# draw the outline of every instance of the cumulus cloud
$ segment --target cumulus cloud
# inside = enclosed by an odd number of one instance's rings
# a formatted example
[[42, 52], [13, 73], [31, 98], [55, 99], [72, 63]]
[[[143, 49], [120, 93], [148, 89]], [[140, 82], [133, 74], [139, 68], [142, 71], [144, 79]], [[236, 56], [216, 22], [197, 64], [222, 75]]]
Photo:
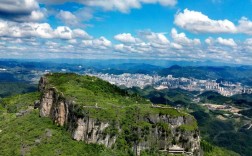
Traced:
[[169, 46], [170, 42], [167, 38], [164, 33], [158, 33], [152, 32], [148, 30], [144, 30], [146, 31], [139, 31], [138, 34], [139, 37], [146, 42], [150, 44], [149, 45], [158, 50], [167, 49]]
[[252, 35], [252, 21], [248, 20], [246, 17], [243, 17], [239, 20], [238, 31], [245, 34]]
[[[192, 45], [197, 45], [201, 44], [200, 40], [198, 39], [190, 39], [184, 34], [186, 33], [178, 33], [176, 29], [174, 27], [171, 31], [171, 35], [175, 43], [176, 42], [177, 44], [184, 45], [189, 45], [194, 46]], [[177, 47], [179, 46], [174, 46]]]
[[11, 37], [21, 37], [21, 38], [25, 37], [29, 37], [48, 38], [53, 38], [66, 39], [81, 38], [88, 39], [92, 38], [91, 36], [87, 34], [84, 30], [79, 29], [75, 29], [73, 30], [66, 26], [59, 26], [55, 29], [54, 29], [47, 23], [21, 23], [8, 21], [0, 20], [0, 36]]
[[158, 33], [152, 32], [148, 30], [146, 31], [140, 31], [138, 35], [143, 38], [147, 40], [149, 42], [151, 42], [166, 45], [164, 44], [169, 44], [169, 41], [164, 34], [165, 33]]
[[115, 38], [115, 39], [123, 43], [135, 43], [140, 41], [140, 39], [134, 37], [129, 33], [121, 33], [123, 34], [119, 34], [113, 37]]
[[251, 53], [252, 53], [252, 38], [249, 38], [245, 40], [244, 43], [243, 47], [246, 52]]
[[[130, 34], [126, 33], [120, 34], [115, 37], [117, 40], [121, 40], [121, 44], [115, 45], [114, 47], [116, 51], [125, 52], [132, 52], [142, 54], [142, 53], [146, 53], [149, 55], [153, 54], [165, 56], [169, 51], [169, 55], [173, 54], [174, 50], [177, 52], [176, 55], [180, 54], [176, 51], [179, 50], [180, 53], [189, 51], [192, 49], [196, 50], [200, 47], [201, 43], [199, 39], [191, 39], [186, 36], [185, 33], [178, 33], [176, 29], [172, 29], [171, 31], [171, 35], [172, 39], [171, 41], [166, 37], [166, 33], [163, 33], [153, 32], [149, 30], [139, 31], [137, 35], [138, 42], [136, 42], [136, 37], [135, 37]], [[130, 41], [131, 42], [126, 42], [126, 41]]]
[[221, 37], [216, 38], [218, 39], [214, 39], [210, 37], [206, 39], [205, 42], [207, 45], [211, 45], [216, 46], [216, 44], [217, 44], [230, 47], [236, 47], [237, 45], [238, 44], [234, 41], [235, 40], [231, 38], [225, 39]]
[[0, 20], [0, 36], [15, 37], [35, 37], [48, 38], [52, 38], [53, 36], [53, 30], [49, 24], [47, 23], [21, 23], [6, 21]]
[[186, 9], [182, 12], [180, 12], [175, 15], [174, 24], [184, 29], [194, 33], [240, 33], [250, 35], [252, 35], [252, 21], [245, 17], [243, 17], [239, 20], [237, 25], [236, 25], [232, 22], [226, 19], [222, 20], [217, 20], [211, 19], [206, 15], [200, 12], [188, 10], [189, 9]]
[[82, 42], [82, 46], [84, 47], [88, 47], [94, 49], [107, 49], [112, 46], [112, 42], [104, 37], [103, 36], [101, 37], [96, 39], [90, 40], [83, 40]]
[[37, 4], [36, 0], [1, 0], [0, 3], [0, 13], [5, 14], [29, 14], [34, 10], [38, 9], [39, 7], [38, 2]]
[[43, 8], [44, 9], [36, 10], [33, 11], [29, 14], [31, 15], [18, 15], [10, 17], [8, 18], [14, 21], [21, 22], [37, 22], [45, 19], [47, 12], [47, 10]]
[[[99, 7], [106, 11], [110, 11], [115, 10], [119, 11], [123, 13], [127, 13], [132, 9], [136, 9], [141, 8], [142, 4], [148, 4], [159, 3], [160, 5], [167, 6], [173, 6], [177, 4], [177, 0], [79, 0], [75, 1], [75, 2], [83, 4], [87, 6], [94, 7]], [[61, 4], [66, 2], [70, 2], [70, 0], [40, 0], [38, 1], [42, 3], [53, 4]]]
[[175, 17], [174, 24], [175, 24], [180, 27], [194, 33], [236, 33], [237, 31], [237, 29], [235, 25], [230, 21], [226, 19], [222, 20], [214, 20], [205, 15], [200, 12], [195, 11], [191, 11], [187, 9], [186, 9], [182, 12], [180, 12], [175, 15]]
[[47, 10], [44, 8], [40, 8], [39, 5], [36, 0], [4, 0], [0, 1], [0, 18], [7, 19], [20, 22], [24, 22], [39, 21], [43, 20], [45, 18]]
[[77, 25], [79, 24], [79, 20], [78, 19], [75, 15], [68, 11], [66, 11], [60, 10], [60, 12], [55, 16], [64, 22], [66, 24], [71, 26], [71, 25], [75, 26], [73, 25]]
[[224, 39], [220, 37], [219, 38], [218, 36], [217, 41], [219, 44], [232, 47], [236, 47], [237, 45], [235, 41], [231, 38], [227, 39]]

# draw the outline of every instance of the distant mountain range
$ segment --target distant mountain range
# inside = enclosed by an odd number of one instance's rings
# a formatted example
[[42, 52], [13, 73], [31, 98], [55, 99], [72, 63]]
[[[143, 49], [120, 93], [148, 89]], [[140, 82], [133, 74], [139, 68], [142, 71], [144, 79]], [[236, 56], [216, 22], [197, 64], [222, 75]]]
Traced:
[[[137, 60], [81, 60], [74, 62], [71, 60], [67, 63], [63, 60], [60, 62], [56, 60], [55, 62], [48, 60], [39, 60], [41, 61], [30, 60], [27, 62], [23, 60], [0, 60], [0, 68], [10, 68], [13, 70], [11, 72], [1, 71], [0, 74], [1, 81], [6, 79], [12, 81], [18, 81], [10, 74], [18, 72], [24, 73], [28, 73], [32, 70], [38, 70], [40, 71], [49, 70], [53, 72], [58, 72], [63, 69], [67, 72], [82, 73], [85, 71], [97, 72], [113, 74], [134, 73], [157, 75], [163, 76], [172, 75], [175, 77], [190, 77], [200, 79], [209, 79], [226, 80], [234, 82], [240, 82], [246, 85], [252, 86], [252, 66], [209, 66], [213, 63], [210, 63], [206, 66], [200, 66], [203, 62], [199, 63], [191, 62], [190, 66], [184, 66], [190, 62], [170, 62], [162, 60], [155, 61], [147, 60], [143, 61]], [[181, 64], [183, 65], [171, 65], [175, 63]]]
[[172, 75], [175, 77], [192, 77], [198, 79], [215, 79], [220, 80], [218, 81], [225, 80], [235, 82], [240, 82], [246, 85], [252, 85], [252, 67], [250, 66], [240, 66], [236, 67], [224, 66], [215, 67], [211, 66], [188, 66], [184, 67], [176, 65], [175, 65], [168, 68], [163, 69], [158, 72], [159, 75], [163, 76]]

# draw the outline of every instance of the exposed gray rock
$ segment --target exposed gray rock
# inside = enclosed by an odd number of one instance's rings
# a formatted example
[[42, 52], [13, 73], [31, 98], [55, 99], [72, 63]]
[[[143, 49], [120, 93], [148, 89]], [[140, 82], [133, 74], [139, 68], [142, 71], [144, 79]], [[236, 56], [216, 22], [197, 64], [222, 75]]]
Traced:
[[50, 138], [51, 136], [52, 138], [52, 131], [49, 129], [44, 130], [47, 131], [45, 133], [46, 137]]
[[[108, 122], [102, 121], [102, 122], [92, 118], [87, 117], [77, 117], [73, 112], [74, 107], [75, 103], [64, 98], [63, 94], [58, 92], [55, 88], [46, 88], [46, 79], [42, 78], [41, 83], [39, 88], [43, 95], [40, 101], [40, 116], [45, 117], [50, 117], [57, 125], [61, 126], [65, 125], [66, 127], [72, 135], [72, 138], [78, 141], [83, 141], [87, 143], [93, 143], [102, 144], [107, 147], [111, 148], [116, 142], [118, 136], [110, 136], [110, 134], [106, 134], [105, 131], [110, 125], [109, 120]], [[178, 146], [183, 148], [190, 152], [194, 153], [194, 155], [200, 155], [200, 139], [198, 130], [190, 131], [183, 131], [178, 128], [184, 124], [189, 124], [193, 122], [193, 118], [189, 116], [185, 117], [186, 116], [172, 117], [174, 116], [156, 114], [152, 114], [142, 119], [143, 120], [150, 123], [150, 124], [155, 125], [160, 122], [168, 124], [170, 129], [169, 132], [163, 130], [157, 127], [150, 128], [148, 134], [141, 134], [143, 133], [139, 128], [139, 135], [146, 135], [147, 140], [144, 139], [138, 142], [133, 145], [132, 149], [136, 155], [140, 155], [142, 150], [150, 149], [150, 147], [157, 146], [161, 150], [167, 151], [173, 144], [174, 140]], [[47, 129], [46, 134], [47, 137], [51, 137], [52, 135], [51, 131]], [[121, 133], [120, 125], [118, 125], [118, 132]]]
[[40, 107], [40, 100], [36, 100], [35, 102], [34, 100], [34, 109], [36, 109]]

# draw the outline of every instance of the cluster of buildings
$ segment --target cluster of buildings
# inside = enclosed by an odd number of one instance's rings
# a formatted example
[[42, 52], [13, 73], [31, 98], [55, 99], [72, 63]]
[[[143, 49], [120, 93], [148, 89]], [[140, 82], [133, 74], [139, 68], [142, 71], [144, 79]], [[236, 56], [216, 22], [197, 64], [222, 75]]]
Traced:
[[107, 74], [98, 73], [94, 74], [89, 74], [87, 75], [94, 76], [98, 77], [102, 79], [118, 86], [124, 86], [128, 88], [131, 88], [135, 86], [137, 87], [144, 88], [146, 86], [151, 85], [151, 86], [156, 83], [157, 83], [159, 79], [157, 77], [143, 74], [130, 74], [126, 73], [119, 75]]
[[215, 80], [203, 80], [192, 78], [186, 78], [182, 77], [176, 78], [171, 75], [166, 76], [168, 77], [162, 77], [157, 75], [151, 76], [153, 75], [137, 74], [129, 74], [127, 73], [119, 75], [96, 73], [94, 74], [87, 74], [89, 75], [98, 77], [111, 83], [120, 86], [124, 86], [130, 88], [135, 86], [138, 87], [143, 88], [147, 86], [151, 86], [156, 87], [154, 88], [158, 90], [167, 89], [174, 89], [178, 88], [191, 91], [197, 91], [201, 92], [208, 91], [215, 91], [219, 93], [224, 96], [231, 96], [237, 94], [247, 93], [250, 94], [252, 93], [252, 89], [251, 87], [243, 86], [239, 83], [235, 83], [224, 81], [218, 82]]

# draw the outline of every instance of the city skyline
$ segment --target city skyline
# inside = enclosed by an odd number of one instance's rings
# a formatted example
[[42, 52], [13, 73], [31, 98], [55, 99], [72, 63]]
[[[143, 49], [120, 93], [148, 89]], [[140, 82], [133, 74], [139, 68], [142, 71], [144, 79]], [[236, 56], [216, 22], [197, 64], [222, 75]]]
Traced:
[[88, 75], [97, 77], [109, 82], [109, 83], [122, 87], [122, 86], [127, 88], [138, 87], [142, 89], [149, 86], [149, 87], [153, 87], [157, 90], [162, 90], [177, 89], [177, 88], [190, 91], [197, 91], [201, 93], [208, 91], [212, 91], [217, 92], [222, 95], [225, 96], [232, 96], [238, 94], [251, 94], [252, 92], [252, 88], [243, 84], [239, 82], [235, 83], [228, 81], [223, 81], [217, 82], [217, 80], [209, 79], [201, 79], [181, 77], [173, 77], [173, 75], [167, 75], [166, 77], [157, 75], [139, 74], [132, 74], [126, 73], [118, 75], [111, 74], [105, 73], [107, 74], [101, 73], [90, 73], [86, 72], [85, 75]]
[[171, 0], [132, 0], [128, 1], [124, 0], [119, 1], [109, 0], [80, 0], [76, 1], [66, 0], [61, 1], [59, 0], [2, 0], [0, 4], [0, 58], [40, 58], [38, 59], [58, 58], [109, 59], [162, 59], [182, 61], [205, 61], [209, 60], [219, 62], [251, 65], [252, 59], [252, 16], [250, 11], [252, 8], [252, 4], [251, 0], [238, 1], [232, 0], [228, 1], [220, 0], [193, 1]]

